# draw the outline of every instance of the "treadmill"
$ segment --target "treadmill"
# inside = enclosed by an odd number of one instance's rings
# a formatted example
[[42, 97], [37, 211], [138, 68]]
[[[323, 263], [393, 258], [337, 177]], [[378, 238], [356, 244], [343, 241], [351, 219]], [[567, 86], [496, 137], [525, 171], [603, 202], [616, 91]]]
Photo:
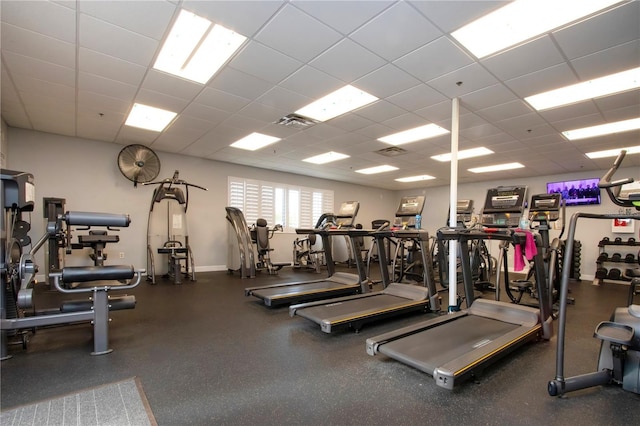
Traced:
[[[406, 241], [411, 240], [419, 249], [423, 271], [422, 276], [422, 286], [403, 283], [390, 283], [387, 256], [384, 249], [379, 251], [379, 262], [384, 289], [376, 292], [368, 292], [368, 288], [361, 294], [295, 305], [289, 307], [290, 316], [299, 316], [319, 324], [323, 332], [330, 333], [339, 328], [349, 327], [358, 332], [363, 324], [413, 312], [440, 311], [439, 299], [436, 290], [429, 247], [429, 236], [427, 230], [415, 229], [415, 216], [421, 215], [424, 204], [424, 196], [419, 197], [403, 197], [396, 215], [396, 223], [405, 224], [404, 229], [390, 229], [378, 230], [350, 229], [342, 231], [352, 239], [352, 247], [356, 247], [354, 239], [372, 236], [376, 238], [379, 247], [384, 247], [384, 238], [393, 238]], [[358, 271], [362, 275], [366, 268], [361, 256], [354, 252]]]
[[363, 272], [358, 274], [336, 272], [332, 252], [332, 237], [346, 235], [343, 227], [353, 222], [359, 208], [359, 203], [355, 201], [342, 202], [340, 210], [337, 214], [327, 215], [336, 219], [336, 223], [327, 222], [322, 228], [296, 229], [296, 234], [315, 234], [321, 237], [327, 267], [328, 277], [316, 280], [274, 284], [263, 286], [245, 288], [245, 296], [253, 296], [262, 300], [266, 306], [273, 307], [355, 294], [369, 290], [366, 278]]
[[367, 339], [366, 344], [367, 353], [373, 356], [379, 353], [409, 365], [433, 376], [437, 385], [450, 390], [461, 381], [472, 376], [526, 342], [539, 339], [549, 340], [553, 334], [553, 326], [546, 286], [540, 286], [540, 308], [536, 308], [486, 299], [474, 299], [473, 285], [470, 264], [470, 241], [477, 239], [507, 241], [513, 245], [525, 246], [527, 238], [533, 238], [537, 248], [534, 260], [536, 280], [544, 283], [545, 276], [542, 246], [539, 236], [525, 231], [516, 230], [524, 210], [526, 187], [497, 187], [489, 190], [481, 217], [482, 229], [467, 229], [443, 228], [438, 231], [438, 239], [457, 240], [460, 246], [464, 290], [466, 297], [467, 308]]

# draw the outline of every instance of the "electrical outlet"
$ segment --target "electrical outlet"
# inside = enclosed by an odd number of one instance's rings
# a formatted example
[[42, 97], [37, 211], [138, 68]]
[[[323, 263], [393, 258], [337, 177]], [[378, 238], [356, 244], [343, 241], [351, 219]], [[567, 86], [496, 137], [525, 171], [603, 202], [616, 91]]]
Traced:
[[123, 252], [119, 252], [119, 258], [121, 259], [125, 258], [125, 253]]

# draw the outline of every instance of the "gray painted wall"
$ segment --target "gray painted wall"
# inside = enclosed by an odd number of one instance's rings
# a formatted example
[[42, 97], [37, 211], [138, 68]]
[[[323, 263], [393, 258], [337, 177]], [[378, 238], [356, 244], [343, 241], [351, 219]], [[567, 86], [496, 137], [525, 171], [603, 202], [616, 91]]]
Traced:
[[[154, 186], [140, 186], [136, 187], [119, 172], [116, 159], [123, 145], [99, 142], [14, 128], [8, 128], [10, 153], [8, 168], [34, 174], [38, 202], [31, 216], [32, 228], [31, 235], [34, 240], [44, 234], [42, 197], [66, 198], [66, 210], [79, 211], [96, 211], [114, 213], [128, 213], [132, 220], [132, 225], [119, 231], [120, 243], [107, 246], [108, 263], [127, 263], [143, 269], [146, 264], [146, 240], [148, 211]], [[357, 199], [361, 204], [357, 220], [367, 228], [373, 219], [393, 217], [397, 206], [396, 194], [391, 191], [290, 174], [161, 152], [157, 152], [161, 162], [161, 170], [158, 179], [170, 178], [175, 170], [179, 170], [181, 179], [208, 188], [209, 191], [191, 190], [188, 214], [190, 242], [196, 262], [196, 271], [225, 270], [227, 262], [228, 234], [225, 207], [227, 203], [227, 176], [234, 176], [280, 183], [294, 183], [304, 186], [334, 190], [336, 209], [342, 201]], [[292, 247], [296, 234], [277, 233], [272, 240], [273, 253], [272, 260], [289, 263], [292, 259]], [[67, 257], [67, 265], [81, 265], [90, 262], [87, 253], [75, 253]], [[346, 252], [337, 245], [338, 257], [346, 259]], [[43, 252], [35, 258], [44, 267]], [[125, 260], [117, 259], [120, 252], [125, 252]]]
[[[7, 135], [9, 156], [5, 167], [34, 174], [38, 201], [45, 197], [66, 198], [66, 210], [129, 213], [133, 225], [120, 231], [120, 244], [107, 247], [111, 263], [129, 263], [144, 269], [146, 262], [146, 225], [153, 187], [141, 186], [136, 187], [119, 172], [116, 161], [119, 152], [124, 146], [13, 128], [8, 128]], [[448, 210], [449, 186], [402, 191], [391, 191], [290, 174], [161, 152], [157, 152], [161, 161], [162, 168], [158, 179], [170, 177], [177, 168], [181, 178], [192, 183], [209, 188], [207, 192], [190, 190], [189, 225], [190, 237], [198, 271], [226, 269], [229, 232], [224, 208], [227, 204], [227, 177], [235, 176], [281, 183], [295, 182], [303, 186], [335, 190], [336, 210], [342, 201], [356, 199], [361, 205], [357, 221], [368, 228], [372, 220], [393, 217], [401, 196], [426, 194], [423, 226], [434, 235], [436, 230], [445, 224]], [[480, 212], [487, 188], [500, 185], [527, 185], [529, 195], [545, 192], [547, 182], [601, 176], [603, 171], [513, 180], [509, 182], [500, 181], [460, 184], [458, 190], [458, 198], [474, 198], [476, 212]], [[582, 261], [582, 275], [584, 279], [592, 279], [596, 269], [595, 260], [599, 252], [596, 244], [603, 236], [628, 238], [628, 234], [612, 234], [610, 221], [583, 220], [579, 225], [576, 238], [583, 242]], [[297, 235], [277, 233], [272, 242], [274, 261], [287, 262], [292, 259], [292, 243]], [[590, 212], [614, 213], [620, 210], [605, 197], [601, 206], [571, 207], [567, 209], [568, 217], [579, 209]], [[31, 236], [35, 240], [44, 233], [44, 222], [40, 200], [31, 216], [32, 227]], [[68, 256], [68, 264], [86, 264], [90, 261], [84, 252]], [[638, 170], [623, 167], [617, 176], [640, 178]], [[347, 256], [338, 243], [338, 261]], [[120, 251], [125, 253], [125, 260], [116, 259]], [[635, 236], [638, 240], [640, 224], [636, 224]], [[497, 254], [497, 244], [490, 242], [493, 251]], [[44, 263], [41, 252], [36, 260]], [[560, 231], [552, 231], [552, 237], [557, 236]]]

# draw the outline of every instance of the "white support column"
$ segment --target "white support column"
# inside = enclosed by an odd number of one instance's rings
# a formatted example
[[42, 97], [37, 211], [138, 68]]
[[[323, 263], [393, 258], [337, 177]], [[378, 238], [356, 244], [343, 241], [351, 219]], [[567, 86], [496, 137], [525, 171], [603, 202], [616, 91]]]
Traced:
[[[456, 210], [457, 202], [458, 160], [459, 124], [459, 98], [453, 98], [452, 103], [451, 147], [450, 194], [450, 202], [449, 227], [456, 227], [457, 212]], [[452, 312], [457, 310], [457, 262], [458, 242], [454, 240], [449, 240], [449, 271], [448, 275], [449, 287], [449, 295], [448, 312]]]

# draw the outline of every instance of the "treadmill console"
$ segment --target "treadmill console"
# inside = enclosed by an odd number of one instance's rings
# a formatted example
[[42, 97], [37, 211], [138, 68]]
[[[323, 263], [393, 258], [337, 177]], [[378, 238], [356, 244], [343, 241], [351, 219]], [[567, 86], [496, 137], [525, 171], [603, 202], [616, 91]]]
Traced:
[[518, 186], [511, 187], [502, 186], [490, 189], [488, 189], [485, 204], [481, 216], [481, 225], [488, 227], [513, 228], [518, 227], [524, 211], [527, 188]]
[[471, 221], [473, 212], [473, 200], [466, 199], [460, 199], [462, 200], [457, 200], [456, 211], [457, 216], [456, 220], [457, 224], [463, 224]]
[[400, 204], [396, 212], [395, 218], [393, 226], [396, 228], [416, 228], [416, 216], [422, 215], [422, 213], [425, 201], [425, 196], [407, 196], [401, 198]]
[[337, 228], [353, 227], [354, 225], [355, 219], [359, 209], [359, 201], [347, 201], [342, 203], [339, 211], [335, 216]]
[[549, 222], [553, 222], [558, 220], [560, 216], [561, 199], [561, 193], [553, 193], [551, 194], [540, 194], [532, 195], [529, 210], [529, 220], [533, 222], [540, 222], [544, 221]]

